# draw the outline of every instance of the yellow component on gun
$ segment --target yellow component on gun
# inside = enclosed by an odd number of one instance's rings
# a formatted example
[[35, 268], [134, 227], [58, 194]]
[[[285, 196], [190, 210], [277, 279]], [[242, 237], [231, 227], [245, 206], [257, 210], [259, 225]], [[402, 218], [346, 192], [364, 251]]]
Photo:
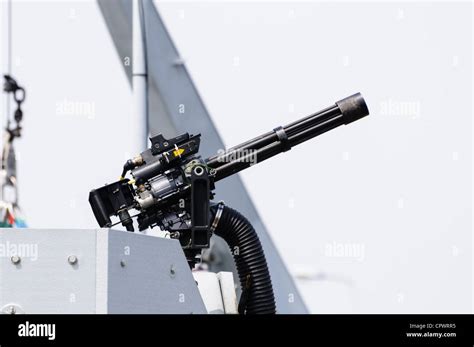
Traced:
[[180, 156], [180, 155], [186, 150], [182, 148], [178, 148], [173, 151], [173, 155], [176, 157]]

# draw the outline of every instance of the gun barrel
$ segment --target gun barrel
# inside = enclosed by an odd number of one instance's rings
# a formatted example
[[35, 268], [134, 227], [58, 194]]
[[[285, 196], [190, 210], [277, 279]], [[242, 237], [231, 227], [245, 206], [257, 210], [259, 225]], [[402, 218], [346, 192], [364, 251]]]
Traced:
[[216, 171], [215, 178], [215, 182], [243, 170], [258, 162], [263, 161], [273, 156], [290, 149], [294, 146], [306, 141], [344, 124], [346, 125], [354, 121], [369, 115], [367, 106], [361, 94], [358, 93], [341, 100], [337, 102], [332, 106], [289, 124], [284, 127], [279, 127], [262, 135], [231, 148], [223, 153], [211, 157], [206, 160], [206, 164]]

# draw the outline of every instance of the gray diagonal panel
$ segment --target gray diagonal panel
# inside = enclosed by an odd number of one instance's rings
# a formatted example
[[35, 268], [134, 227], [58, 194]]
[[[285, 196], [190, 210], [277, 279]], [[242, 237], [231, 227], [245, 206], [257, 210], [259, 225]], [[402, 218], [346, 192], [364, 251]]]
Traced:
[[[201, 152], [204, 158], [214, 154], [217, 150], [225, 147], [188, 73], [152, 0], [144, 0], [146, 26], [148, 67], [150, 87], [149, 94], [149, 129], [152, 134], [161, 133], [169, 137], [185, 132], [202, 133]], [[259, 234], [269, 265], [277, 302], [278, 313], [306, 313], [307, 311], [290, 274], [276, 249], [251, 200], [239, 176], [232, 176], [217, 184], [216, 200], [224, 200], [226, 204], [236, 209], [248, 218]], [[132, 7], [131, 1], [123, 0], [117, 1], [97, 0], [121, 60], [127, 57], [131, 57]], [[234, 270], [232, 257], [222, 240], [216, 240], [212, 250], [217, 256], [213, 268], [217, 270]], [[123, 65], [130, 82], [131, 80], [131, 66]]]

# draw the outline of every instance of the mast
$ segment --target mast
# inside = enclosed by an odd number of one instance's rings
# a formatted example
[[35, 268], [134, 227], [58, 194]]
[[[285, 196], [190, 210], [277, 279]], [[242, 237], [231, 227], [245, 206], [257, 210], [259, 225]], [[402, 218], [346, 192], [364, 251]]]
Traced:
[[134, 141], [133, 148], [140, 152], [147, 147], [148, 139], [148, 78], [146, 56], [146, 48], [144, 20], [143, 5], [142, 0], [133, 0], [133, 51], [132, 72], [133, 94], [133, 116], [131, 134], [130, 138]]

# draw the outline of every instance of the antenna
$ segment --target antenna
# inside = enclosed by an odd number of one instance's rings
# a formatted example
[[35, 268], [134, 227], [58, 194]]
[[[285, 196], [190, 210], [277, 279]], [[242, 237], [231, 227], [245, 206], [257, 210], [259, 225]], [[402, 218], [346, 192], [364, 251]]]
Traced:
[[133, 0], [133, 49], [132, 72], [133, 94], [133, 116], [131, 134], [130, 138], [134, 141], [133, 147], [139, 151], [147, 148], [148, 138], [148, 79], [146, 55], [146, 46], [143, 0]]

